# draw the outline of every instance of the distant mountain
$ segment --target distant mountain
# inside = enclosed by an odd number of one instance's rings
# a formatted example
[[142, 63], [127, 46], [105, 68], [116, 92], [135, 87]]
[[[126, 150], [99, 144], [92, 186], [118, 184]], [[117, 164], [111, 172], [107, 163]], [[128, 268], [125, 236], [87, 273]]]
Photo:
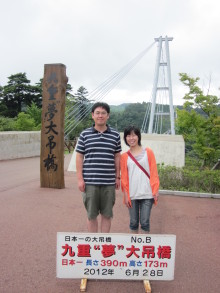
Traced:
[[124, 111], [127, 106], [131, 104], [132, 103], [122, 103], [124, 104], [116, 105], [110, 105], [110, 111], [113, 112], [120, 112]]
[[[122, 103], [124, 104], [116, 105], [110, 105], [110, 110], [112, 113], [123, 112], [129, 105], [133, 104], [135, 106], [139, 104], [141, 104], [141, 103]], [[181, 110], [183, 109], [183, 106], [181, 105], [174, 105], [174, 108], [177, 108]], [[146, 104], [147, 103], [143, 103], [142, 104]], [[169, 105], [164, 105], [167, 106]]]

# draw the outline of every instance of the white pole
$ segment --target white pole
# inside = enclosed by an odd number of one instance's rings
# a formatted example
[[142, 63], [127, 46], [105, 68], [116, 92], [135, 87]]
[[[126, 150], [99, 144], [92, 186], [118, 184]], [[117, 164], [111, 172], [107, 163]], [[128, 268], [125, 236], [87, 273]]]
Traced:
[[171, 74], [170, 63], [169, 46], [168, 42], [168, 38], [166, 35], [165, 40], [166, 51], [167, 65], [168, 83], [169, 91], [169, 95], [170, 113], [171, 130], [171, 134], [174, 135], [175, 135], [174, 118], [173, 98], [172, 93], [172, 89]]
[[156, 102], [157, 88], [159, 73], [160, 60], [161, 56], [162, 42], [162, 37], [159, 37], [159, 40], [158, 38], [154, 40], [158, 41], [158, 46], [157, 55], [155, 71], [154, 80], [152, 96], [152, 103], [151, 107], [150, 120], [148, 129], [148, 133], [151, 134], [152, 134], [153, 126], [154, 117], [155, 109]]

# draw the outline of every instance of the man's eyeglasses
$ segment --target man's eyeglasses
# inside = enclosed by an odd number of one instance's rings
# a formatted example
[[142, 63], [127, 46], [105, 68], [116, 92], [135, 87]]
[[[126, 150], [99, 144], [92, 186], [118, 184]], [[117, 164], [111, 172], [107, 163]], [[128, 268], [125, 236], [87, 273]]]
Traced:
[[94, 115], [99, 116], [100, 115], [104, 116], [108, 114], [106, 111], [101, 111], [103, 112], [96, 111], [98, 112], [94, 112]]

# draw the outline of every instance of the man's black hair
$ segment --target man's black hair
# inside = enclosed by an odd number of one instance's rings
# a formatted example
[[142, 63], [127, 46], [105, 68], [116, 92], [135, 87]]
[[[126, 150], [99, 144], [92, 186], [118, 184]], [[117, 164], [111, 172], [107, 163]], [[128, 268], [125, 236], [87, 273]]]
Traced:
[[99, 107], [103, 108], [107, 111], [108, 115], [110, 112], [110, 108], [108, 104], [103, 102], [99, 102], [95, 103], [92, 107], [92, 113], [94, 113], [95, 109]]
[[135, 127], [137, 126], [131, 125], [127, 127], [126, 127], [124, 131], [124, 140], [126, 145], [129, 146], [129, 144], [127, 142], [126, 137], [132, 133], [130, 132], [134, 132], [138, 137], [138, 145], [141, 146], [141, 133], [139, 129], [140, 128]]

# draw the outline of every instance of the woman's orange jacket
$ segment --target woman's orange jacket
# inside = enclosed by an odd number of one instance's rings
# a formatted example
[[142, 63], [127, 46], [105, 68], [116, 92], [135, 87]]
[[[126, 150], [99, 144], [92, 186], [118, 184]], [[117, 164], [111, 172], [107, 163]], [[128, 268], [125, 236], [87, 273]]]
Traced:
[[[145, 149], [147, 153], [149, 166], [150, 172], [150, 183], [153, 195], [154, 196], [159, 190], [159, 179], [155, 157], [153, 151], [149, 148], [147, 148]], [[127, 152], [121, 155], [120, 163], [121, 171], [121, 188], [123, 192], [125, 191], [128, 197], [128, 200], [131, 205], [131, 201], [129, 191], [129, 180], [127, 164], [128, 156]], [[155, 199], [154, 203], [157, 204], [156, 200]], [[147, 177], [146, 175], [146, 179], [148, 180]]]

